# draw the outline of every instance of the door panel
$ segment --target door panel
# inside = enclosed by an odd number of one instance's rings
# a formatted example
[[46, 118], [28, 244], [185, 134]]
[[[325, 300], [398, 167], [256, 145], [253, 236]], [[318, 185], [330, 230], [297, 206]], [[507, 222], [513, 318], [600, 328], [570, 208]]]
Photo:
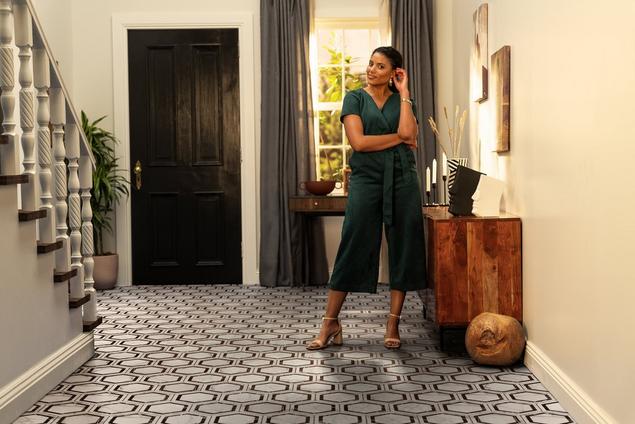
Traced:
[[130, 169], [134, 170], [137, 160], [141, 165], [141, 189], [135, 188], [135, 175], [131, 173], [132, 188], [133, 283], [138, 284], [167, 283], [238, 283], [242, 281], [240, 186], [240, 140], [238, 66], [238, 31], [234, 29], [210, 30], [129, 30], [129, 70], [131, 158]]
[[212, 265], [216, 266], [223, 265], [225, 238], [223, 221], [225, 216], [224, 209], [224, 198], [223, 193], [195, 193], [197, 213], [197, 239], [196, 266]]

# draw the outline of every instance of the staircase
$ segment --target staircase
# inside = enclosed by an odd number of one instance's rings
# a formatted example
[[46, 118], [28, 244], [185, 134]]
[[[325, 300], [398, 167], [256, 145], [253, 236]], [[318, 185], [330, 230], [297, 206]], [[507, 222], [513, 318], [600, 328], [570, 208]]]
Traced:
[[0, 0], [0, 118], [1, 124], [0, 147], [0, 423], [10, 422], [94, 354], [93, 329], [102, 322], [97, 313], [93, 274], [93, 232], [90, 202], [94, 161], [81, 126], [30, 0]]

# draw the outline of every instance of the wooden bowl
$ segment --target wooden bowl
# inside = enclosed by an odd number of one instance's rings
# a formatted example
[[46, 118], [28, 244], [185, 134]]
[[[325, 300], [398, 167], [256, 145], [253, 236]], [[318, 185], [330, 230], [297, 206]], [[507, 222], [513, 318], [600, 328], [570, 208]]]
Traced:
[[336, 186], [336, 181], [323, 181], [307, 181], [300, 183], [300, 188], [314, 195], [322, 196], [328, 194], [332, 192]]

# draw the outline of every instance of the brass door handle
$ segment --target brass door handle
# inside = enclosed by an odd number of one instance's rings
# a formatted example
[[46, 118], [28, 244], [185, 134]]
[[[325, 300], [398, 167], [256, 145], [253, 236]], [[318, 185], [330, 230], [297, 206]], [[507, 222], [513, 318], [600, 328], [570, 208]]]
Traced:
[[135, 165], [134, 170], [134, 171], [136, 183], [136, 189], [139, 190], [141, 189], [142, 183], [141, 177], [142, 169], [141, 163], [138, 159]]

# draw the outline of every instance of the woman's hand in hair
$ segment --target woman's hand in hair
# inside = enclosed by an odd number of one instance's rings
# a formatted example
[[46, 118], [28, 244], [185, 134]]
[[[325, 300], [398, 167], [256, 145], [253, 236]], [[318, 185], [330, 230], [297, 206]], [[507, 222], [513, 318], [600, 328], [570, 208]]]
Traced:
[[410, 96], [408, 85], [408, 76], [406, 71], [402, 68], [395, 68], [395, 77], [393, 78], [393, 82], [395, 87], [399, 92], [402, 98], [409, 98]]

